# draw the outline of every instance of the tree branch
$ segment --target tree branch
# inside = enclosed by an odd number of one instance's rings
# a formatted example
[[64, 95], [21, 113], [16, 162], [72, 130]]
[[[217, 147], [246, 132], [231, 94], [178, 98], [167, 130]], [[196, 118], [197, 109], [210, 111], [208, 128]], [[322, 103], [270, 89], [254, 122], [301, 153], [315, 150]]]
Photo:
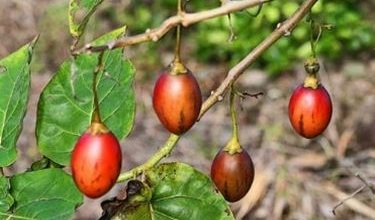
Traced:
[[74, 50], [73, 53], [75, 55], [86, 52], [99, 52], [107, 50], [111, 50], [117, 48], [123, 48], [127, 46], [141, 43], [149, 41], [157, 41], [161, 38], [170, 30], [176, 26], [180, 24], [186, 27], [193, 24], [206, 20], [242, 10], [263, 4], [272, 0], [243, 0], [241, 1], [231, 1], [217, 8], [195, 13], [190, 13], [182, 12], [174, 16], [170, 17], [163, 22], [161, 26], [153, 29], [147, 29], [144, 33], [133, 36], [123, 38], [109, 42], [105, 45], [93, 46], [89, 44], [78, 50]]
[[[222, 98], [228, 88], [244, 71], [247, 68], [267, 49], [281, 37], [290, 35], [291, 31], [294, 29], [298, 22], [302, 20], [305, 15], [309, 12], [312, 7], [318, 0], [306, 0], [292, 16], [281, 24], [262, 42], [239, 63], [230, 70], [227, 76], [215, 92], [213, 92], [209, 98], [203, 103], [199, 118], [200, 119], [213, 105], [222, 100]], [[167, 156], [173, 150], [179, 139], [179, 136], [171, 134], [165, 144], [147, 161], [143, 164], [128, 171], [120, 175], [117, 181], [120, 182], [133, 178], [160, 162], [160, 160]], [[211, 14], [217, 15], [219, 12], [209, 12], [213, 14], [206, 12], [206, 16], [214, 16]], [[224, 14], [230, 13], [227, 11], [219, 11]], [[242, 3], [247, 2], [255, 2], [243, 0]], [[164, 24], [169, 24], [169, 18]], [[237, 4], [237, 2], [232, 2], [231, 5]], [[190, 23], [181, 23], [184, 25], [188, 25]], [[225, 6], [213, 10], [218, 10], [226, 6]], [[198, 18], [194, 22], [200, 21]], [[176, 19], [174, 16], [170, 19]], [[203, 17], [199, 18], [203, 20]], [[124, 38], [123, 40], [130, 38]]]
[[222, 100], [229, 86], [253, 63], [262, 53], [283, 36], [289, 36], [292, 31], [300, 20], [309, 12], [312, 7], [318, 0], [307, 0], [291, 17], [282, 23], [280, 23], [275, 30], [241, 61], [231, 69], [229, 71], [227, 77], [223, 81], [216, 91], [212, 93], [210, 97], [203, 103], [199, 118], [199, 119], [217, 102]]

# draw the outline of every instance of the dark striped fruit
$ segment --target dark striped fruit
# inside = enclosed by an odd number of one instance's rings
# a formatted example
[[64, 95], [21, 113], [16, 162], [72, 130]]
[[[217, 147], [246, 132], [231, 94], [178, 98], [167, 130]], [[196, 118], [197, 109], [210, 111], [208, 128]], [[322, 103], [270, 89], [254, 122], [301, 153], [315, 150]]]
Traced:
[[215, 184], [217, 188], [228, 202], [235, 202], [239, 200], [245, 196], [249, 190], [253, 182], [254, 176], [254, 168], [253, 163], [250, 156], [246, 151], [242, 149], [241, 153], [235, 153], [231, 155], [229, 152], [222, 150], [216, 155], [213, 161], [211, 168], [211, 178]]

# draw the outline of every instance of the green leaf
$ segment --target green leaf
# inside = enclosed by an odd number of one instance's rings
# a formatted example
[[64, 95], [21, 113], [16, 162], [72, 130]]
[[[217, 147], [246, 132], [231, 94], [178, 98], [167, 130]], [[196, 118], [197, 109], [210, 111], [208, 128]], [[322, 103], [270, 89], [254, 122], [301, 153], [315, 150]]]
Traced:
[[10, 179], [11, 189], [11, 193], [15, 201], [15, 204], [12, 211], [12, 214], [18, 216], [10, 219], [36, 219], [40, 220], [45, 219], [70, 219], [74, 212], [76, 207], [83, 203], [83, 197], [76, 187], [71, 176], [60, 169], [52, 168], [38, 171], [23, 173], [15, 176]]
[[25, 113], [26, 113], [30, 81], [30, 65], [33, 49], [37, 39], [36, 37], [30, 44], [24, 46], [17, 51], [6, 57], [0, 61], [0, 156], [0, 167], [8, 166], [14, 162], [17, 156], [16, 143], [22, 129], [22, 123]]
[[9, 192], [10, 184], [9, 186], [9, 181], [6, 177], [2, 176], [0, 178], [0, 213], [8, 211], [12, 205], [13, 205], [14, 201], [13, 197], [12, 197]]
[[70, 32], [73, 37], [79, 39], [83, 33], [86, 26], [91, 16], [96, 10], [99, 5], [104, 1], [102, 0], [70, 0], [69, 7], [69, 22]]
[[[143, 219], [166, 220], [176, 219], [181, 220], [199, 220], [204, 219], [227, 220], [233, 220], [234, 218], [229, 206], [220, 193], [217, 192], [210, 179], [205, 175], [188, 165], [181, 163], [169, 163], [158, 165], [145, 173], [146, 178], [146, 182], [152, 191], [152, 197], [149, 201], [141, 202], [136, 202], [126, 205], [128, 206], [115, 216], [120, 219], [134, 220]], [[132, 197], [126, 201], [132, 201]]]
[[[76, 141], [79, 137], [89, 126], [93, 109], [92, 79], [94, 69], [96, 68], [98, 56], [97, 54], [81, 54], [74, 60], [65, 61], [43, 91], [40, 98], [38, 106], [36, 131], [38, 147], [41, 153], [55, 162], [65, 166], [69, 163], [71, 153]], [[120, 139], [121, 139], [129, 133], [133, 125], [135, 112], [135, 101], [133, 89], [133, 80], [135, 70], [130, 62], [123, 59], [121, 49], [106, 51], [103, 57], [104, 73], [98, 74], [98, 83], [97, 87], [100, 105], [100, 111], [103, 121], [112, 132]], [[101, 38], [93, 43], [98, 43], [112, 39], [123, 33], [123, 31], [117, 30]]]

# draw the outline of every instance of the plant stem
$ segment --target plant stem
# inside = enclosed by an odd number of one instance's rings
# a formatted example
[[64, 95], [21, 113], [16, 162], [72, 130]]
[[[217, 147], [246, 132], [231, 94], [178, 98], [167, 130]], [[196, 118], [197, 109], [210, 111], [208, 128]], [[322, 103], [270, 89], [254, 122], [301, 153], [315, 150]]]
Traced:
[[3, 176], [4, 176], [4, 172], [3, 167], [0, 167], [0, 177]]
[[103, 56], [104, 52], [103, 52], [99, 54], [98, 59], [98, 63], [94, 72], [93, 73], [92, 92], [93, 90], [94, 100], [93, 109], [92, 118], [91, 122], [94, 123], [94, 122], [99, 123], [103, 122], [101, 120], [99, 105], [97, 90], [97, 76], [99, 72], [103, 69]]
[[122, 182], [132, 178], [134, 178], [142, 173], [148, 169], [154, 167], [158, 162], [159, 164], [160, 160], [169, 155], [176, 145], [180, 137], [176, 135], [172, 134], [171, 134], [168, 139], [165, 143], [159, 150], [158, 152], [157, 152], [143, 164], [130, 170], [126, 172], [121, 174], [118, 178], [117, 182]]

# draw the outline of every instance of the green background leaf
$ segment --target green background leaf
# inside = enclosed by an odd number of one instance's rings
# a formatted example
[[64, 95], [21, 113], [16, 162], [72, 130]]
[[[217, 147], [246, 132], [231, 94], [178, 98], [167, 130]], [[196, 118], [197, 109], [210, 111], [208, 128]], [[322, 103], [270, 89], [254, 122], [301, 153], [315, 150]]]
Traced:
[[[65, 165], [69, 164], [71, 152], [75, 143], [79, 137], [89, 126], [93, 109], [92, 78], [94, 69], [96, 68], [98, 56], [97, 54], [83, 54], [78, 56], [75, 61], [70, 60], [63, 63], [60, 67], [58, 71], [45, 88], [42, 93], [38, 104], [37, 125], [36, 130], [38, 147], [41, 153], [52, 160], [60, 164]], [[133, 89], [133, 81], [135, 70], [130, 61], [123, 59], [121, 49], [105, 52], [103, 57], [104, 69], [104, 73], [98, 74], [98, 83], [97, 87], [102, 119], [111, 131], [120, 139], [127, 135], [130, 131], [133, 125], [135, 112], [135, 99]], [[96, 43], [100, 43], [109, 39], [113, 39], [122, 34], [124, 29], [119, 29], [99, 39]]]
[[[141, 215], [144, 219], [167, 220], [175, 219], [182, 220], [200, 220], [204, 219], [227, 220], [234, 218], [227, 203], [224, 199], [221, 194], [216, 191], [211, 181], [207, 176], [186, 164], [180, 163], [169, 163], [159, 165], [146, 172], [146, 183], [152, 188], [152, 197], [149, 203], [139, 203], [129, 207], [117, 216], [122, 219], [133, 220], [138, 220]], [[146, 218], [146, 216], [152, 216], [152, 218]]]
[[10, 195], [9, 190], [10, 186], [9, 181], [10, 180], [3, 176], [1, 176], [0, 179], [0, 213], [8, 211], [13, 204], [14, 200], [12, 196]]
[[[70, 32], [73, 37], [78, 38], [82, 35], [91, 15], [95, 12], [97, 8], [104, 0], [70, 0], [69, 7], [69, 22]], [[77, 18], [78, 14], [83, 15], [81, 18]]]
[[38, 171], [23, 173], [15, 176], [10, 179], [11, 193], [15, 201], [15, 206], [13, 207], [12, 214], [18, 216], [21, 220], [21, 216], [30, 219], [36, 219], [40, 220], [45, 219], [68, 219], [73, 215], [75, 208], [83, 202], [83, 197], [76, 187], [71, 176], [60, 169], [52, 168]]
[[33, 48], [37, 39], [36, 37], [33, 42], [24, 46], [18, 50], [0, 61], [0, 156], [0, 167], [8, 166], [14, 162], [17, 156], [16, 143], [22, 129], [22, 123], [26, 111], [29, 91], [30, 79], [30, 65]]

